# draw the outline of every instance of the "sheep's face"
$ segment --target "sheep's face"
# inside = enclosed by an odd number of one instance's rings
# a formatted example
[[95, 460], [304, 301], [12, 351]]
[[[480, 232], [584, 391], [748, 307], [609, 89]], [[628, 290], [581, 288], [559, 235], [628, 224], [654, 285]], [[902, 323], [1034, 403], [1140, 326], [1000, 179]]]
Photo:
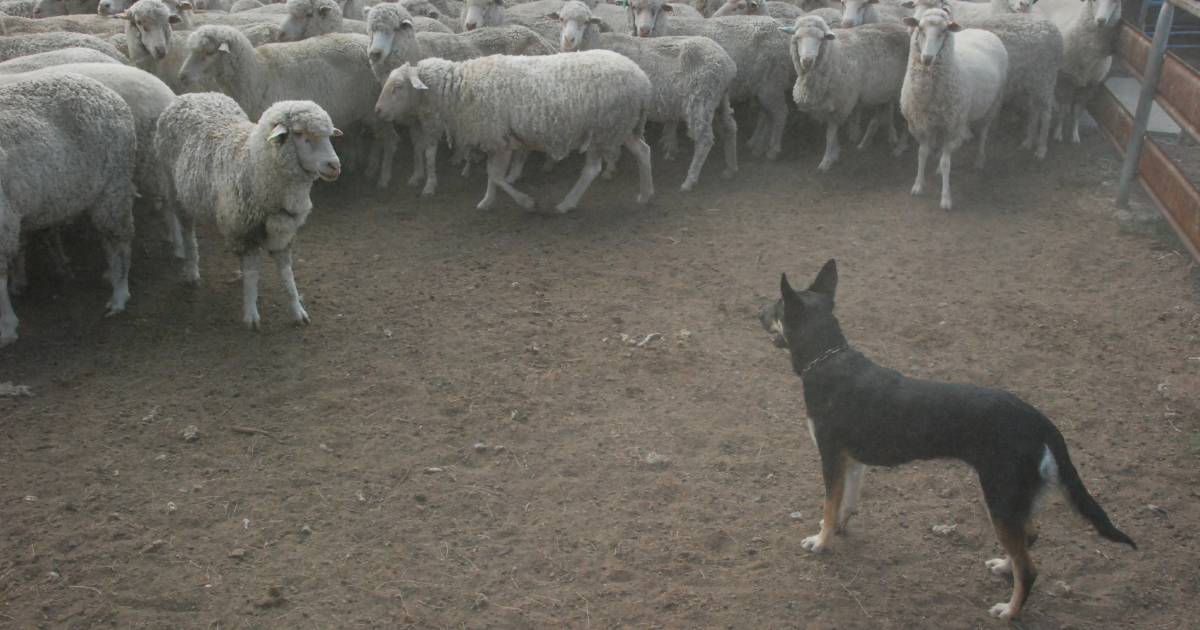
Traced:
[[930, 67], [941, 52], [952, 33], [958, 32], [963, 29], [958, 23], [953, 21], [945, 11], [940, 9], [930, 9], [923, 14], [919, 21], [912, 17], [905, 17], [902, 22], [914, 31], [913, 44], [920, 48], [920, 60], [923, 65]]
[[1118, 0], [1084, 0], [1091, 4], [1097, 27], [1103, 28], [1111, 24], [1115, 24], [1119, 17], [1119, 4]]
[[370, 38], [368, 49], [369, 62], [373, 64], [381, 62], [390, 55], [395, 45], [397, 36], [404, 35], [415, 37], [413, 25], [411, 19], [405, 19], [400, 24], [398, 31], [382, 25], [372, 29], [369, 34]]
[[801, 16], [793, 27], [791, 43], [793, 59], [798, 72], [802, 73], [813, 68], [819, 59], [825, 42], [834, 40], [836, 36], [826, 24], [822, 18], [815, 16]]
[[711, 17], [719, 17], [729, 15], [767, 15], [766, 0], [729, 0], [713, 13]]
[[672, 7], [663, 0], [630, 0], [628, 7], [633, 30], [632, 34], [638, 37], [650, 37], [660, 35], [666, 22], [667, 16], [673, 12]]
[[342, 132], [334, 128], [331, 133], [325, 130], [314, 130], [295, 125], [291, 127], [281, 123], [274, 126], [267, 140], [282, 151], [294, 150], [296, 161], [302, 171], [312, 180], [334, 181], [340, 176], [341, 170], [340, 160], [332, 146], [331, 137], [341, 136]]
[[384, 119], [394, 121], [404, 121], [414, 119], [424, 93], [428, 91], [428, 87], [422, 82], [416, 68], [408, 64], [404, 65], [392, 71], [382, 89], [376, 107], [376, 115]]
[[501, 25], [504, 20], [504, 11], [503, 0], [467, 0], [465, 10], [463, 14], [463, 25], [465, 30], [470, 31], [480, 27]]
[[841, 26], [844, 28], [850, 28], [861, 25], [865, 22], [867, 10], [871, 4], [877, 4], [879, 0], [843, 0], [843, 14], [841, 18]]
[[546, 18], [558, 21], [561, 29], [560, 36], [560, 49], [565, 52], [577, 51], [582, 44], [589, 27], [598, 27], [603, 22], [600, 18], [592, 16], [587, 6], [580, 2], [572, 0], [563, 6], [561, 11], [548, 14]]
[[341, 13], [336, 4], [331, 2], [325, 3], [310, 2], [306, 0], [293, 1], [288, 3], [288, 13], [281, 25], [278, 42], [299, 41], [314, 36], [336, 30]]
[[33, 18], [41, 18], [68, 15], [69, 9], [67, 0], [38, 0], [34, 5], [32, 11]]
[[213, 38], [207, 37], [198, 38], [193, 34], [191, 44], [191, 49], [180, 70], [179, 75], [180, 81], [186, 86], [199, 86], [213, 83], [221, 74], [231, 50], [229, 44], [223, 41], [217, 41]]
[[126, 10], [131, 5], [127, 0], [102, 0], [98, 3], [97, 10], [97, 14], [101, 16], [114, 16]]
[[124, 11], [117, 16], [129, 22], [129, 27], [136, 33], [138, 41], [145, 52], [158, 60], [164, 59], [169, 51], [171, 42], [171, 29], [169, 23], [169, 13], [165, 6], [151, 7], [159, 10], [142, 10]]

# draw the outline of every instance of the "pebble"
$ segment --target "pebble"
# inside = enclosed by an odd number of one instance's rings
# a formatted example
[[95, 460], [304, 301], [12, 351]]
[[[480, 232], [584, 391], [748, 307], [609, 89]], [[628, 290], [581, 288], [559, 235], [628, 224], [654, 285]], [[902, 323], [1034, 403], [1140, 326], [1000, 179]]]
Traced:
[[473, 448], [476, 452], [481, 453], [488, 451], [488, 446], [482, 442], [478, 442], [473, 445]]
[[800, 520], [804, 517], [800, 511], [794, 511], [789, 514], [789, 517], [794, 520]]
[[188, 442], [193, 442], [198, 440], [200, 436], [200, 433], [196, 425], [188, 425], [182, 432], [182, 438]]

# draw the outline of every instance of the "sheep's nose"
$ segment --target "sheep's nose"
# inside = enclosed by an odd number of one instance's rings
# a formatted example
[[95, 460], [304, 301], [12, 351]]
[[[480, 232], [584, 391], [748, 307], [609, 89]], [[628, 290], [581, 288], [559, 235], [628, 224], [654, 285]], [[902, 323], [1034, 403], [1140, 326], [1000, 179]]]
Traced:
[[800, 59], [802, 68], [808, 69], [812, 67], [814, 60], [810, 57], [803, 57]]
[[331, 181], [337, 179], [341, 173], [341, 168], [340, 161], [335, 159], [324, 164], [321, 173], [324, 178]]
[[575, 37], [565, 36], [563, 38], [563, 48], [569, 50], [575, 47]]
[[156, 46], [154, 52], [155, 57], [159, 60], [165, 59], [167, 52], [165, 46]]
[[368, 54], [370, 61], [377, 62], [382, 58], [382, 51], [377, 49], [371, 49]]
[[471, 31], [475, 30], [477, 26], [475, 22], [468, 22], [464, 24], [467, 31]]
[[639, 27], [638, 33], [639, 37], [650, 37], [650, 29], [647, 27]]
[[1098, 26], [1102, 27], [1106, 25], [1107, 19], [1105, 18], [1097, 18], [1096, 21]]
[[926, 66], [930, 66], [933, 60], [933, 55], [922, 55], [921, 60], [922, 64]]

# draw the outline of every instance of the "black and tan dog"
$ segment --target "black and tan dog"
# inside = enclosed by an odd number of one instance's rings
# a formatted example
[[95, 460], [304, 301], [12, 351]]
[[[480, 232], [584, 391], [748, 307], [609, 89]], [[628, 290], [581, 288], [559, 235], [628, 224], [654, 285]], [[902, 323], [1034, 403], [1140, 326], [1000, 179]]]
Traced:
[[790, 352], [793, 369], [802, 378], [810, 432], [820, 454], [825, 488], [823, 519], [819, 534], [802, 540], [802, 547], [817, 553], [830, 549], [833, 535], [841, 531], [857, 505], [864, 465], [891, 466], [922, 459], [955, 458], [970, 464], [977, 472], [994, 529], [1008, 557], [987, 561], [987, 566], [996, 574], [1012, 573], [1014, 583], [1011, 601], [991, 607], [991, 615], [1009, 620], [1021, 612], [1037, 574], [1028, 550], [1036, 536], [1032, 521], [1039, 495], [1054, 486], [1061, 486], [1068, 501], [1104, 538], [1136, 547], [1135, 542], [1113, 525], [1102, 508], [1087, 491], [1071, 461], [1063, 436], [1045, 415], [1010, 392], [968, 385], [917, 380], [880, 366], [849, 346], [833, 313], [837, 276], [835, 260], [828, 260], [808, 290], [793, 291], [785, 274], [781, 281], [782, 299], [762, 314], [763, 324]]

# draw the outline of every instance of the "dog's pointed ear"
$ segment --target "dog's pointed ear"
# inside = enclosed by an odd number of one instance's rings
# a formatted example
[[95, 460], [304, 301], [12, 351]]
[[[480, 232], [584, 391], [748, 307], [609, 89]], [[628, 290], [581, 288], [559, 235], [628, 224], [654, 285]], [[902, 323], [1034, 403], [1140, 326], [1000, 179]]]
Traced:
[[835, 259], [829, 259], [824, 265], [808, 290], [812, 292], [820, 293], [826, 295], [831, 299], [835, 297], [838, 278], [837, 271], [837, 267]]
[[782, 273], [780, 285], [781, 295], [785, 303], [790, 303], [796, 300], [797, 296], [790, 284], [787, 278], [786, 273]]

